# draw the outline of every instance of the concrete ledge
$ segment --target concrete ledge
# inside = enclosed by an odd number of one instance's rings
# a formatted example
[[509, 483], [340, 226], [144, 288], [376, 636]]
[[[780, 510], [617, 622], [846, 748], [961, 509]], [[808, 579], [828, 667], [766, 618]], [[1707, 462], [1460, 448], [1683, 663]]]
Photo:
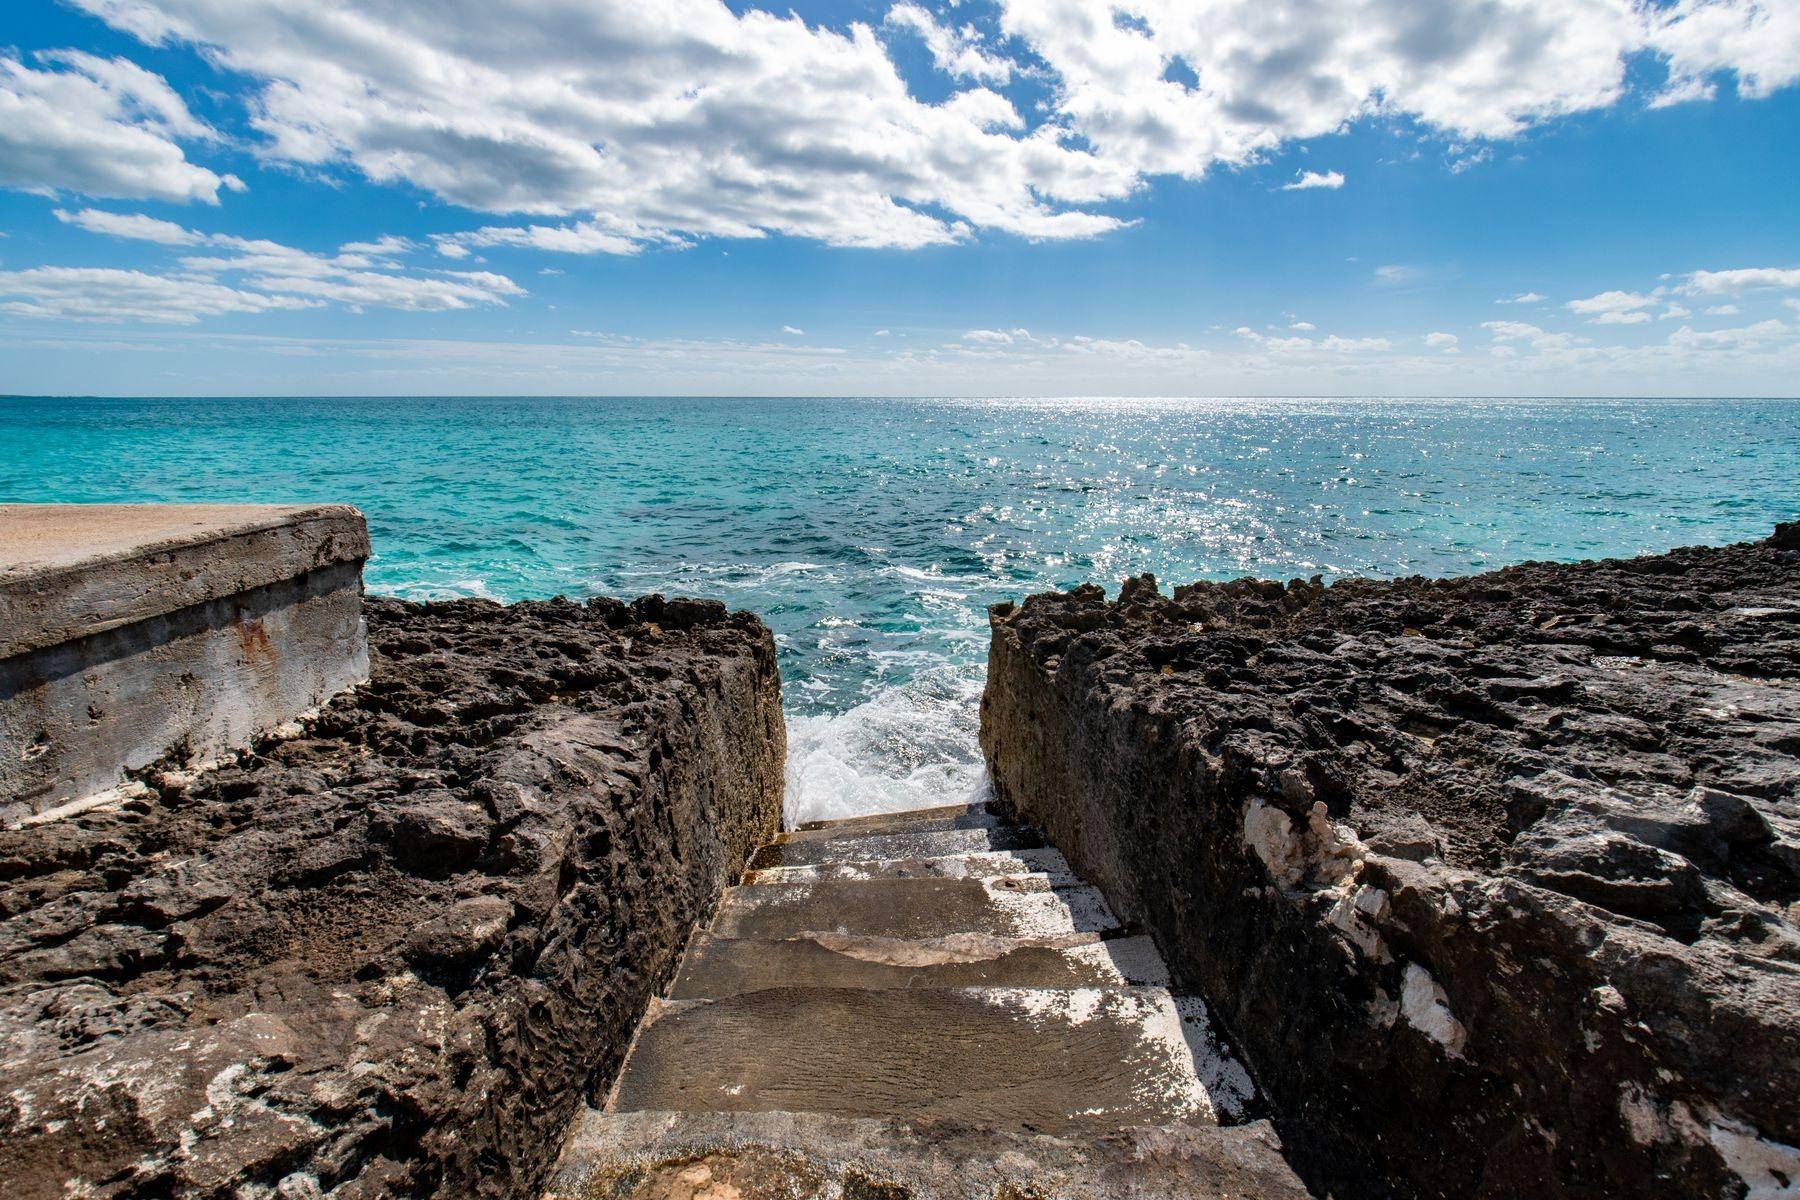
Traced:
[[205, 505], [2, 505], [0, 509], [0, 822], [17, 823], [118, 786], [127, 773], [176, 750], [187, 761], [203, 761], [242, 746], [367, 677], [368, 657], [361, 608], [361, 565], [370, 552], [364, 518], [349, 506]]
[[0, 505], [0, 660], [295, 577], [335, 563], [365, 561], [371, 554], [364, 518], [348, 505], [16, 505]]

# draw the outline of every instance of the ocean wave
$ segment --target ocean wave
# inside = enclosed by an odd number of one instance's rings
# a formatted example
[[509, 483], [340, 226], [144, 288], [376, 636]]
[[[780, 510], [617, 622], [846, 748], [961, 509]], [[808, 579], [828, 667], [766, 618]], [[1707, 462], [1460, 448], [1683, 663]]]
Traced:
[[973, 665], [934, 667], [837, 715], [790, 715], [784, 815], [788, 828], [806, 822], [981, 801], [989, 792], [986, 768], [976, 736], [984, 672]]

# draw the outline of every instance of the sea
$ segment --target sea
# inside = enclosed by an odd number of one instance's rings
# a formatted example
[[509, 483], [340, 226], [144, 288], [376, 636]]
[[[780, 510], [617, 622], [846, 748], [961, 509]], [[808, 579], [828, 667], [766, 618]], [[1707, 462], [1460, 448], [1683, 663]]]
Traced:
[[976, 733], [992, 603], [1092, 581], [1114, 590], [1123, 578], [1149, 571], [1166, 585], [1199, 579], [1459, 575], [1525, 561], [1622, 556], [1767, 536], [1776, 522], [1800, 519], [1800, 402], [1771, 400], [1263, 398], [1045, 399], [419, 397], [401, 398], [0, 398], [0, 502], [352, 502], [366, 514], [375, 552], [365, 571], [369, 590], [412, 599], [677, 595], [715, 597], [760, 614], [777, 636], [790, 741], [786, 817], [792, 822], [977, 800], [987, 789]]

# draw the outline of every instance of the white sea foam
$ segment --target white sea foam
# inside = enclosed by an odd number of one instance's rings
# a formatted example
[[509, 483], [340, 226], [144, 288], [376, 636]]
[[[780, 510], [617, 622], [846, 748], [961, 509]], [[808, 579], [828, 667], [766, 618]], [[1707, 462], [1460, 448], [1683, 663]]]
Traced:
[[987, 775], [977, 740], [978, 708], [983, 681], [979, 667], [942, 667], [926, 670], [902, 684], [882, 690], [856, 707], [835, 715], [789, 716], [785, 816], [788, 824], [979, 801], [988, 795]]

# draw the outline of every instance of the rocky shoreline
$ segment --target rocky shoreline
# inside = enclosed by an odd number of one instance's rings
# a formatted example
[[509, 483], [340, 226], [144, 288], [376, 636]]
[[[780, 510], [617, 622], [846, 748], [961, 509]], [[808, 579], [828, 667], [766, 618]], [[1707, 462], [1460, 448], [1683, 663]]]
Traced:
[[167, 1195], [236, 1197], [527, 1196], [541, 1185], [574, 1112], [611, 1078], [636, 1019], [673, 969], [689, 930], [780, 820], [785, 741], [772, 637], [757, 619], [708, 601], [412, 604], [367, 600], [372, 678], [309, 722], [207, 771], [143, 771], [148, 791], [89, 812], [0, 834], [0, 1169], [8, 1197]]
[[1193, 584], [1163, 596], [1149, 577], [1128, 581], [1116, 602], [1091, 586], [996, 607], [981, 733], [998, 794], [1038, 824], [1121, 913], [1153, 933], [1179, 983], [1204, 995], [1273, 1105], [1287, 1151], [1315, 1191], [1340, 1196], [1788, 1196], [1800, 1175], [1800, 840], [1800, 525], [1758, 543], [1575, 565], [1530, 564], [1459, 580]]

